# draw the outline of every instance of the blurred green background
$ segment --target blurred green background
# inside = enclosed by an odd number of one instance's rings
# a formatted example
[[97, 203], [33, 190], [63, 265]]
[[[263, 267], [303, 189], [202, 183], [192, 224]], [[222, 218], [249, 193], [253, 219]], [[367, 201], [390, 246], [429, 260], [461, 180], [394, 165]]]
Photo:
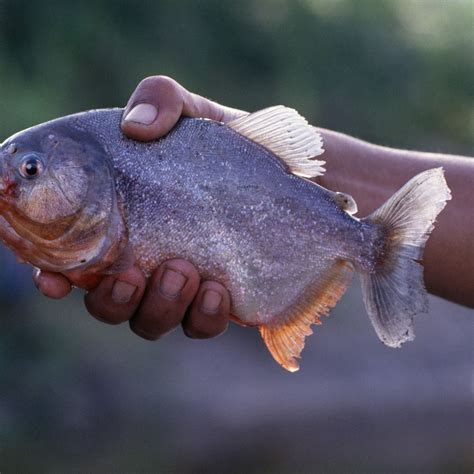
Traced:
[[[232, 327], [224, 336], [209, 342], [188, 341], [178, 330], [154, 345], [135, 338], [125, 327], [106, 327], [86, 315], [79, 292], [60, 302], [48, 301], [35, 293], [27, 269], [2, 250], [0, 257], [0, 473], [134, 472], [183, 473], [243, 472], [254, 473], [404, 472], [451, 473], [472, 472], [473, 413], [469, 382], [472, 365], [472, 311], [431, 297], [431, 313], [417, 323], [418, 339], [400, 352], [381, 347], [369, 325], [356, 284], [307, 344], [300, 373], [292, 375], [283, 372], [268, 356], [255, 331]], [[0, 0], [0, 140], [19, 130], [55, 117], [87, 109], [122, 105], [143, 76], [168, 74], [191, 90], [231, 106], [251, 110], [279, 103], [294, 107], [315, 124], [390, 146], [472, 155], [474, 135], [474, 2], [470, 0], [279, 0], [125, 1], [98, 0], [91, 2]]]

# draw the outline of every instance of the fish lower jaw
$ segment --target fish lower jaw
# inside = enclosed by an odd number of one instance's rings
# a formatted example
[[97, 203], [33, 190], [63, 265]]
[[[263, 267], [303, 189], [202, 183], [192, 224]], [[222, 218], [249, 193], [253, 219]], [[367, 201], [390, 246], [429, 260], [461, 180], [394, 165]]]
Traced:
[[[128, 242], [122, 227], [93, 240], [86, 246], [82, 242], [82, 248], [78, 248], [77, 242], [72, 242], [66, 239], [59, 239], [53, 242], [40, 240], [32, 242], [20, 236], [10, 224], [0, 214], [0, 239], [16, 256], [21, 263], [26, 263], [42, 270], [65, 275], [73, 285], [86, 289], [95, 288], [101, 279], [123, 254]], [[129, 258], [128, 262], [134, 262]]]

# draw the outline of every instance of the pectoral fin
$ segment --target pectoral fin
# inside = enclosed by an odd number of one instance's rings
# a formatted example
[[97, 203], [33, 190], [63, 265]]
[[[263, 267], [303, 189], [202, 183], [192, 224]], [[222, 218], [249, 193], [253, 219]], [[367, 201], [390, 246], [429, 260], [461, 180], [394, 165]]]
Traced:
[[286, 369], [291, 372], [297, 371], [300, 367], [297, 361], [304, 347], [306, 337], [312, 334], [311, 324], [321, 324], [320, 317], [327, 314], [345, 292], [351, 281], [353, 273], [353, 267], [349, 263], [341, 261], [331, 266], [324, 275], [319, 277], [315, 283], [310, 285], [299, 300], [284, 314], [277, 316], [276, 322], [259, 326], [260, 332], [268, 349], [276, 361]]

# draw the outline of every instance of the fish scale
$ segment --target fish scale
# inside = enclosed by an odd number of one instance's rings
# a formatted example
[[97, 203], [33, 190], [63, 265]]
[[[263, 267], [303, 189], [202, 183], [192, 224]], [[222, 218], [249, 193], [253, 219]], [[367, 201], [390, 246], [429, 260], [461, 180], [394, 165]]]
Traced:
[[[213, 121], [182, 119], [168, 136], [143, 150], [137, 163], [134, 143], [119, 133], [121, 111], [102, 119], [100, 111], [94, 124], [84, 115], [75, 126], [84, 131], [96, 130], [100, 126], [102, 136], [108, 136], [107, 147], [118, 173], [117, 189], [125, 205], [130, 238], [140, 266], [148, 273], [173, 255], [191, 260], [206, 277], [222, 281], [230, 288], [233, 304], [233, 312], [243, 323], [263, 323], [298, 297], [299, 292], [313, 280], [318, 268], [323, 272], [341, 249], [341, 245], [327, 249], [322, 246], [331, 230], [333, 237], [353, 231], [356, 238], [362, 224], [342, 211], [327, 190], [289, 174], [274, 155], [255, 143], [244, 139], [231, 129]], [[273, 289], [283, 285], [286, 289], [280, 297], [275, 297]], [[320, 252], [315, 251], [317, 240], [321, 247]], [[156, 155], [164, 158], [156, 164]], [[247, 186], [252, 186], [254, 191], [249, 194]], [[205, 159], [196, 160], [196, 153]]]
[[[361, 274], [365, 304], [378, 335], [388, 345], [396, 347], [413, 337], [413, 315], [425, 311], [425, 292], [418, 261], [435, 219], [450, 195], [441, 170], [430, 170], [415, 177], [371, 216], [361, 220], [350, 215], [357, 208], [351, 197], [325, 189], [306, 179], [324, 173], [323, 162], [314, 158], [323, 152], [321, 136], [296, 112], [279, 105], [224, 124], [209, 120], [182, 118], [168, 135], [151, 143], [139, 143], [124, 137], [120, 130], [122, 109], [97, 110], [58, 119], [14, 135], [0, 147], [3, 180], [11, 184], [0, 188], [0, 238], [27, 261], [40, 268], [63, 273], [74, 283], [88, 288], [99, 276], [124, 270], [135, 262], [149, 276], [162, 262], [175, 257], [184, 258], [195, 264], [203, 278], [221, 281], [231, 293], [233, 319], [243, 325], [258, 326], [271, 354], [285, 369], [296, 371], [306, 335], [311, 333], [310, 327], [332, 308], [347, 289], [355, 270]], [[55, 222], [49, 222], [48, 235], [54, 230], [60, 237], [48, 241], [36, 215], [44, 217], [50, 201], [53, 196]], [[25, 160], [42, 170], [39, 176], [21, 176]]]

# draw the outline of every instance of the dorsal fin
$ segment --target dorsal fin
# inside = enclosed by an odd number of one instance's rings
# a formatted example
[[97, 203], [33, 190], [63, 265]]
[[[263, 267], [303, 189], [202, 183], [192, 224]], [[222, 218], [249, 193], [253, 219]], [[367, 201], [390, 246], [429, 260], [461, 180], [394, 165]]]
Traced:
[[297, 360], [300, 356], [305, 344], [305, 338], [312, 333], [311, 324], [320, 324], [320, 317], [327, 314], [345, 292], [351, 281], [353, 273], [352, 265], [343, 261], [339, 261], [330, 266], [313, 284], [309, 286], [299, 300], [274, 322], [259, 326], [260, 333], [268, 349], [276, 361], [291, 373], [300, 369]]
[[324, 152], [321, 135], [300, 115], [295, 110], [280, 105], [264, 109], [241, 118], [232, 121], [225, 124], [240, 134], [265, 147], [285, 162], [293, 174], [303, 177], [310, 178], [324, 174], [323, 161], [313, 159]]

